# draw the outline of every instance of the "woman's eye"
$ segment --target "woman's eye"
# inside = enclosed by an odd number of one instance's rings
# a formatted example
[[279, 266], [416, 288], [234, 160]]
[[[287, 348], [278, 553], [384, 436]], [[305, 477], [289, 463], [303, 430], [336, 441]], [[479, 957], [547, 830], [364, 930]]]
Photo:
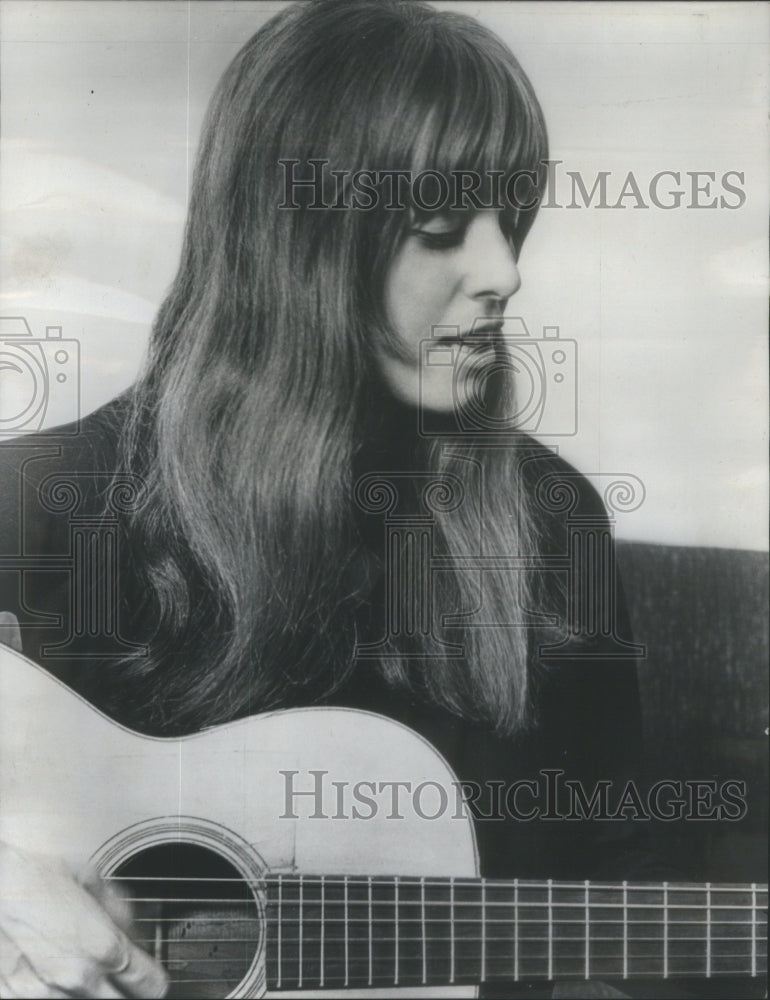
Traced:
[[419, 240], [422, 245], [428, 249], [440, 250], [453, 248], [459, 246], [462, 242], [464, 238], [464, 228], [460, 228], [443, 231], [433, 231], [416, 228], [411, 231]]

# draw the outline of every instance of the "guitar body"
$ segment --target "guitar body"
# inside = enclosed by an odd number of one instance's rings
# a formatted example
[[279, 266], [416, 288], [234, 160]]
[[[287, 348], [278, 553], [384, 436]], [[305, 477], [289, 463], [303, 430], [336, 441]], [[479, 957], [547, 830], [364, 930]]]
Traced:
[[[473, 825], [464, 807], [451, 799], [455, 778], [433, 748], [409, 729], [372, 714], [349, 710], [309, 709], [276, 712], [226, 725], [183, 739], [150, 739], [118, 726], [29, 660], [0, 646], [0, 838], [32, 852], [54, 855], [76, 868], [90, 862], [103, 875], [132, 884], [138, 917], [149, 930], [146, 945], [165, 959], [172, 979], [199, 986], [177, 986], [177, 996], [224, 996], [223, 981], [230, 996], [329, 996], [327, 991], [267, 990], [263, 878], [278, 873], [332, 873], [336, 876], [475, 877], [479, 870]], [[170, 861], [183, 889], [203, 869], [212, 872], [203, 884], [221, 888], [239, 879], [249, 890], [250, 928], [237, 955], [226, 948], [241, 904], [166, 893], [163, 914], [147, 888], [159, 883]], [[399, 996], [477, 996], [476, 986], [408, 987], [399, 987]], [[185, 937], [196, 924], [209, 945], [201, 972], [185, 946]], [[335, 996], [393, 996], [393, 989], [334, 989]], [[412, 788], [426, 781], [416, 809], [411, 795], [393, 789], [392, 783], [409, 779]], [[364, 779], [366, 798], [354, 789]], [[219, 983], [209, 972], [222, 969]], [[444, 803], [440, 788], [451, 796]]]
[[277, 996], [424, 997], [476, 996], [478, 982], [734, 976], [766, 977], [767, 885], [479, 879], [474, 827], [450, 769], [428, 743], [399, 724], [367, 712], [316, 708], [268, 713], [180, 739], [150, 739], [118, 726], [26, 658], [0, 646], [0, 840], [67, 861], [74, 869], [89, 864], [132, 900], [134, 939], [167, 968], [170, 999]]

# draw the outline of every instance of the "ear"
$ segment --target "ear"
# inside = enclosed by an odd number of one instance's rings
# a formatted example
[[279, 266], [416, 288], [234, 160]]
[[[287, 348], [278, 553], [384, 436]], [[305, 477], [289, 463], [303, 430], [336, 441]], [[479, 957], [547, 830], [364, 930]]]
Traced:
[[0, 643], [5, 645], [17, 652], [22, 653], [22, 641], [20, 627], [18, 619], [13, 613], [0, 611]]

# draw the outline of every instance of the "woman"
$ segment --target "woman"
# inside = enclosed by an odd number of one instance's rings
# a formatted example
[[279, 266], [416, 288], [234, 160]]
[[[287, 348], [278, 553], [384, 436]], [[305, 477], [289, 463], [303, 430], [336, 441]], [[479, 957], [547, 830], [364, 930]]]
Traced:
[[[639, 751], [639, 707], [631, 661], [609, 657], [607, 637], [577, 636], [575, 663], [551, 656], [560, 636], [550, 626], [564, 619], [569, 570], [531, 572], [566, 552], [567, 508], [602, 522], [602, 503], [581, 476], [514, 428], [503, 319], [520, 283], [519, 256], [545, 182], [546, 129], [531, 85], [507, 47], [473, 20], [412, 2], [320, 2], [283, 9], [246, 44], [217, 86], [201, 142], [179, 272], [155, 322], [148, 364], [133, 390], [85, 419], [77, 438], [24, 474], [40, 484], [53, 471], [129, 476], [142, 485], [132, 510], [121, 518], [120, 627], [125, 656], [94, 658], [87, 634], [56, 667], [61, 677], [99, 706], [135, 729], [162, 734], [189, 732], [271, 708], [322, 702], [368, 708], [407, 723], [436, 744], [463, 779], [485, 788], [556, 766], [585, 782], [625, 779], [634, 773]], [[96, 883], [82, 886], [9, 848], [2, 855], [24, 905], [10, 905], [0, 924], [2, 996], [161, 996], [165, 974], [126, 937], [127, 908]], [[584, 878], [613, 870], [630, 877], [616, 825], [517, 824], [504, 822], [477, 823], [485, 875]], [[372, 491], [381, 479], [394, 488], [401, 517], [424, 518], [426, 482], [454, 497], [429, 507], [436, 571], [421, 609], [429, 628], [393, 628], [393, 604], [417, 599], [393, 581], [384, 543], [388, 510], [373, 510]], [[35, 524], [38, 551], [51, 551], [61, 525], [39, 511]], [[18, 537], [17, 490], [2, 498], [9, 540]], [[471, 195], [462, 186], [443, 199], [442, 178], [455, 182], [462, 171], [479, 180]], [[64, 597], [43, 582], [35, 606], [53, 613]], [[452, 365], [431, 366], [423, 358], [425, 340], [451, 355]], [[104, 490], [94, 486], [83, 498], [90, 515], [104, 509]], [[554, 482], [568, 482], [572, 506], [550, 502]], [[610, 639], [629, 635], [621, 597]], [[10, 485], [18, 474], [13, 448], [3, 450]], [[16, 590], [3, 598], [3, 609], [24, 613]], [[35, 657], [36, 630], [25, 630], [25, 652]]]

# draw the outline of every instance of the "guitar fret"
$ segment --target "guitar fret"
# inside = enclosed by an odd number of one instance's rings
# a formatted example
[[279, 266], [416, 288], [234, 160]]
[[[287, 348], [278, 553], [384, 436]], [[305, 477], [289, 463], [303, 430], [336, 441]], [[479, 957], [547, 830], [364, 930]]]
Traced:
[[320, 891], [321, 889], [320, 904], [320, 987], [323, 988], [325, 977], [324, 953], [325, 937], [325, 877], [321, 875]]
[[303, 971], [303, 929], [304, 925], [303, 916], [303, 876], [299, 875], [299, 897], [298, 901], [299, 925], [298, 977], [298, 988], [302, 989]]
[[484, 878], [481, 881], [481, 972], [480, 976], [482, 984], [486, 979], [486, 884]]
[[425, 915], [425, 880], [424, 877], [420, 879], [420, 895], [421, 917], [422, 953], [422, 976], [423, 984], [427, 984], [427, 933]]
[[373, 932], [372, 909], [372, 878], [370, 875], [367, 880], [368, 884], [368, 985], [371, 986], [373, 982]]
[[706, 883], [706, 977], [711, 978], [711, 882]]
[[399, 979], [399, 914], [398, 910], [399, 904], [399, 884], [398, 877], [395, 877], [394, 884], [394, 924], [395, 942], [394, 985], [398, 985]]
[[[766, 889], [758, 884], [729, 887], [670, 883], [613, 885], [580, 881], [456, 878], [275, 874], [267, 877], [267, 977], [269, 989], [324, 990], [387, 987], [408, 987], [521, 980], [675, 978], [685, 976], [764, 975]], [[185, 944], [203, 946], [213, 916], [186, 934]], [[200, 969], [214, 971], [218, 956], [200, 957]], [[143, 923], [148, 948], [153, 946], [154, 922]], [[242, 924], [243, 941], [251, 941], [246, 923]], [[215, 895], [235, 899], [235, 891]]]
[[628, 932], [627, 883], [624, 879], [623, 886], [623, 978], [628, 979]]
[[344, 876], [344, 894], [344, 984], [347, 988], [349, 984], [349, 909], [348, 886], [348, 876]]
[[277, 941], [277, 988], [281, 988], [282, 964], [282, 930], [283, 926], [282, 913], [282, 895], [283, 881], [282, 876], [278, 876], [278, 883], [277, 921], [278, 940]]
[[518, 879], [514, 879], [514, 981], [519, 982], [519, 942], [518, 923], [519, 901], [518, 899], [519, 889]]
[[450, 880], [450, 977], [449, 981], [452, 985], [455, 980], [455, 881], [453, 877]]
[[553, 892], [552, 879], [548, 879], [548, 979], [553, 980]]

